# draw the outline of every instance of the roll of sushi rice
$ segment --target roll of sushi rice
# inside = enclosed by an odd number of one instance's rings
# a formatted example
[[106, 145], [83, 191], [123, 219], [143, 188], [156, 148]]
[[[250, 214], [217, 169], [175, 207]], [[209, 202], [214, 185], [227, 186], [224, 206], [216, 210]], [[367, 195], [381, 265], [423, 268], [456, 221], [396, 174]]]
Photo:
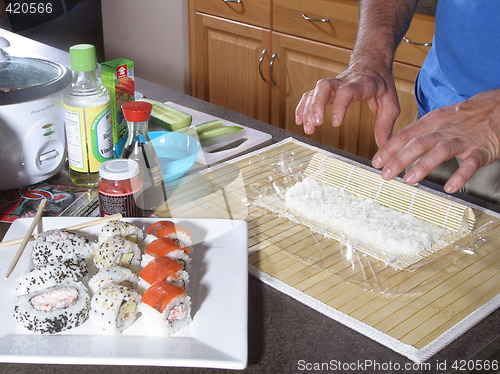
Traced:
[[102, 242], [109, 238], [116, 236], [126, 238], [131, 241], [136, 242], [144, 239], [144, 233], [142, 229], [138, 226], [132, 223], [126, 222], [119, 220], [115, 220], [109, 222], [103, 226], [99, 235], [98, 241]]
[[26, 294], [31, 293], [62, 284], [68, 281], [77, 281], [86, 275], [88, 271], [85, 259], [79, 257], [74, 258], [76, 259], [68, 260], [62, 263], [49, 264], [35, 268], [27, 272], [19, 274], [16, 279], [18, 283], [16, 291], [19, 294]]
[[130, 288], [136, 288], [138, 284], [138, 276], [133, 272], [130, 269], [118, 266], [113, 266], [108, 268], [99, 270], [89, 281], [88, 285], [94, 295], [102, 287], [108, 284], [112, 283]]
[[90, 242], [85, 236], [64, 230], [55, 229], [44, 232], [35, 239], [32, 252], [32, 258], [33, 262], [36, 267], [42, 266], [53, 263], [60, 263], [70, 259], [77, 257], [87, 258], [91, 257], [93, 251], [93, 247]]
[[91, 302], [91, 308], [93, 317], [97, 323], [105, 332], [114, 333], [119, 333], [131, 326], [136, 319], [138, 306], [140, 302], [141, 298], [138, 292], [127, 287], [112, 283], [108, 283], [100, 288], [94, 295]]
[[140, 268], [141, 252], [139, 246], [135, 243], [123, 237], [111, 237], [100, 243], [94, 254], [94, 263], [98, 269], [104, 269], [115, 266], [119, 266], [133, 269]]
[[191, 316], [191, 301], [189, 296], [184, 289], [163, 281], [160, 281], [150, 286], [145, 292], [141, 299], [140, 312], [144, 314], [141, 318], [151, 319], [152, 323], [156, 323], [156, 327], [162, 330], [165, 335], [170, 336], [188, 325], [192, 321]]
[[52, 334], [71, 329], [77, 327], [87, 320], [89, 313], [90, 298], [86, 287], [80, 282], [69, 281], [65, 283], [29, 294], [19, 296], [16, 301], [13, 313], [14, 318], [27, 329], [34, 332], [42, 334]]

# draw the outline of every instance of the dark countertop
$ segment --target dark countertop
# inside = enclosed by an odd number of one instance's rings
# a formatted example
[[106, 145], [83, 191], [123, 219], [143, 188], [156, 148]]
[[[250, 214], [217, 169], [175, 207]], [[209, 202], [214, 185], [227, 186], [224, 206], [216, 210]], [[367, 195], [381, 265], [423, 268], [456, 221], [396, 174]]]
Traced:
[[418, 4], [417, 5], [416, 12], [419, 13], [433, 16], [435, 14], [437, 3], [438, 0], [419, 0]]
[[[286, 373], [301, 372], [298, 367], [299, 359], [311, 363], [327, 363], [332, 360], [349, 364], [367, 360], [381, 364], [403, 365], [412, 365], [411, 361], [388, 348], [302, 304], [249, 276], [248, 367], [244, 373]], [[482, 360], [498, 358], [500, 354], [500, 311], [498, 309], [428, 360], [429, 367], [418, 370], [348, 371], [364, 373], [370, 372], [391, 373], [401, 372], [412, 373], [444, 373], [451, 372], [453, 362], [460, 360]], [[235, 122], [273, 134], [273, 139], [269, 144], [292, 136], [302, 141], [351, 158], [369, 165], [369, 161], [345, 153], [283, 130], [150, 82], [137, 78], [136, 89], [148, 97], [162, 101], [172, 101]], [[48, 373], [59, 374], [79, 371], [91, 374], [104, 373], [110, 374], [175, 373], [226, 373], [226, 370], [181, 368], [106, 366], [82, 365], [53, 365], [0, 363], [0, 372], [8, 374], [27, 373]], [[38, 55], [67, 64], [70, 60], [67, 53], [0, 30], [0, 35], [8, 38], [12, 45], [16, 45], [16, 54], [13, 47], [9, 52], [16, 55], [19, 48], [23, 48], [26, 55]], [[500, 207], [464, 196], [460, 197], [500, 213]], [[9, 225], [0, 223], [0, 236], [1, 238]], [[440, 363], [442, 368], [445, 361], [447, 370], [438, 370], [436, 364]], [[432, 188], [440, 188], [435, 185], [425, 183]]]

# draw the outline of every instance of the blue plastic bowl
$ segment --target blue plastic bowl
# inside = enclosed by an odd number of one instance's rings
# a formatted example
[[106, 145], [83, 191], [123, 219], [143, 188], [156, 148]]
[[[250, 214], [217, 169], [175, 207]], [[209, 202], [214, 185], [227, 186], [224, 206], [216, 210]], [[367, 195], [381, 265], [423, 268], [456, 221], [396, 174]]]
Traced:
[[[148, 134], [159, 159], [165, 183], [179, 178], [185, 174], [194, 164], [197, 158], [200, 148], [198, 141], [190, 136], [179, 132], [159, 131], [150, 131]], [[126, 140], [122, 138], [115, 146], [115, 153], [116, 157], [121, 157], [121, 153]]]

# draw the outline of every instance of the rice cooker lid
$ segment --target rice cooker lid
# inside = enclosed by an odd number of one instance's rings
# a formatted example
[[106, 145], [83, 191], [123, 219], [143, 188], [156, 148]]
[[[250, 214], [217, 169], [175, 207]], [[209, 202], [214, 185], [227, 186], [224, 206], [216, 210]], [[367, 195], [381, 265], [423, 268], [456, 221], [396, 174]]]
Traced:
[[7, 56], [5, 60], [0, 62], [0, 105], [13, 104], [41, 98], [55, 93], [62, 90], [70, 84], [71, 80], [71, 71], [63, 65], [55, 62], [34, 58]]

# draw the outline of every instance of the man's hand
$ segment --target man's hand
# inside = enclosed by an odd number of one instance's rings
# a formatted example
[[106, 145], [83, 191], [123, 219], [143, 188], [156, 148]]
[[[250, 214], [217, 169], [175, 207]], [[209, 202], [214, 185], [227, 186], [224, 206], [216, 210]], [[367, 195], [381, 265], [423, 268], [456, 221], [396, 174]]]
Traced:
[[389, 67], [373, 59], [365, 58], [353, 63], [343, 72], [335, 78], [320, 79], [314, 89], [308, 92], [304, 93], [296, 108], [295, 114], [297, 125], [302, 125], [306, 134], [314, 133], [315, 127], [323, 124], [325, 117], [325, 106], [332, 103], [332, 125], [336, 127], [343, 123], [349, 105], [355, 101], [366, 101], [371, 111], [378, 116], [375, 125], [375, 137], [378, 145], [382, 146], [390, 137], [395, 122], [400, 113], [400, 109], [392, 73]]
[[408, 184], [413, 184], [417, 183], [443, 162], [455, 157], [463, 160], [460, 167], [450, 178], [444, 186], [446, 192], [453, 193], [461, 189], [478, 169], [500, 159], [500, 89], [481, 93], [463, 102], [435, 110], [398, 132], [378, 150], [372, 161], [373, 167], [382, 168], [382, 178], [391, 179], [417, 161], [404, 177], [404, 181]]

